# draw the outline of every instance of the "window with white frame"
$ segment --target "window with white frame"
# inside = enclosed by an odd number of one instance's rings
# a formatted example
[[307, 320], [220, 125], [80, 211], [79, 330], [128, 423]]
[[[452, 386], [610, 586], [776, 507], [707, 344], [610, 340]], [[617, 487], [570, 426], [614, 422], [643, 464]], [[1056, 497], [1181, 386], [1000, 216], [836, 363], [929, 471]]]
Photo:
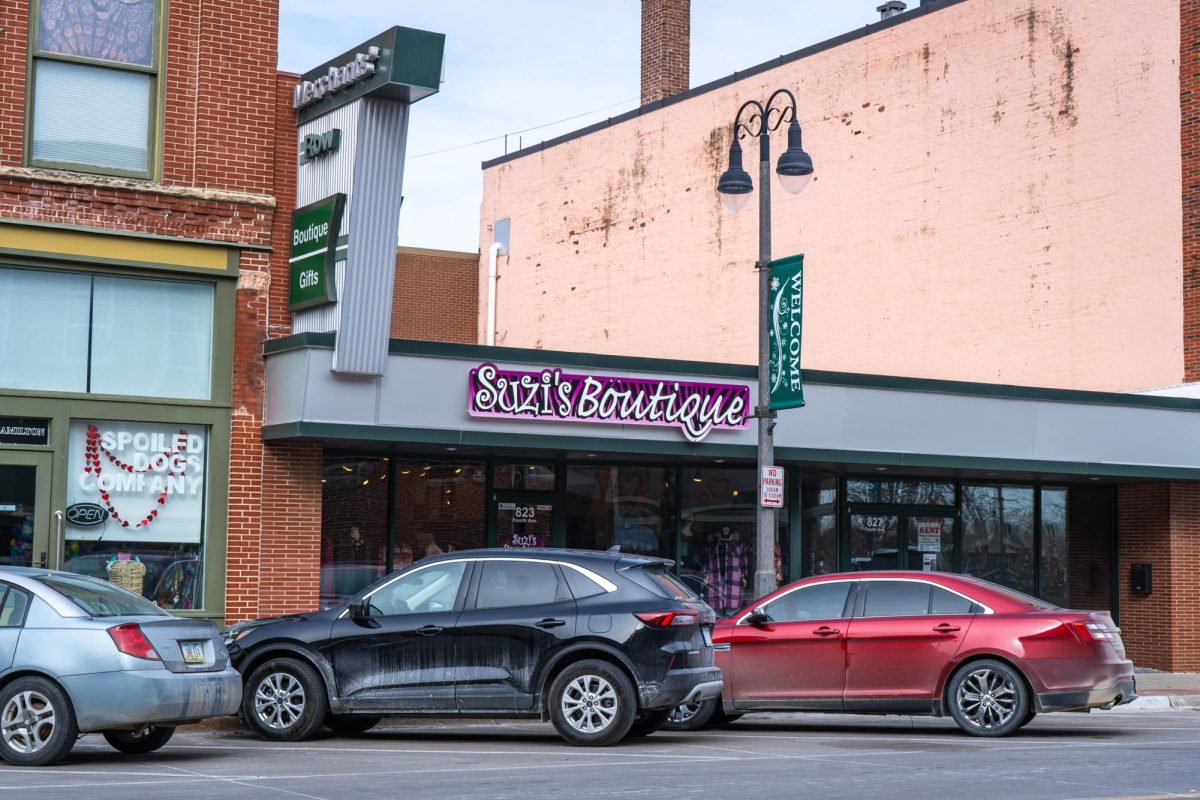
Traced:
[[163, 0], [36, 0], [31, 4], [32, 54], [30, 82], [29, 162], [35, 165], [151, 178], [154, 171], [156, 103], [162, 58], [159, 42]]

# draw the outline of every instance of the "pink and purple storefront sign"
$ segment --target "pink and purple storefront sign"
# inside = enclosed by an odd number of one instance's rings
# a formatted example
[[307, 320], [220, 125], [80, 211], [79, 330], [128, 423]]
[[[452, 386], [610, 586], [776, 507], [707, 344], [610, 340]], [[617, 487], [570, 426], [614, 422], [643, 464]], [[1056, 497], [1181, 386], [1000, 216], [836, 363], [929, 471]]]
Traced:
[[633, 424], [678, 427], [689, 441], [700, 442], [712, 429], [741, 430], [748, 426], [750, 399], [749, 386], [736, 384], [716, 384], [674, 380], [571, 374], [556, 368], [547, 368], [536, 372], [501, 369], [490, 363], [484, 363], [469, 372], [468, 412], [471, 416], [618, 424]]

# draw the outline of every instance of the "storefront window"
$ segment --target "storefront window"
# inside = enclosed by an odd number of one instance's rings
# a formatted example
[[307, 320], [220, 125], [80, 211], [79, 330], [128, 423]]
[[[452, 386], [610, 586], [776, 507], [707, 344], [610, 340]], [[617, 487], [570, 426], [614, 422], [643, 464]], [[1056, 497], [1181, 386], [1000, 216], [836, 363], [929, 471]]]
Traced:
[[847, 502], [886, 504], [925, 505], [955, 505], [954, 482], [948, 482], [905, 480], [858, 480], [852, 479], [847, 481]]
[[110, 277], [0, 267], [0, 380], [1, 388], [209, 400], [211, 391], [214, 288], [212, 283]]
[[453, 551], [483, 547], [486, 542], [486, 466], [480, 462], [397, 461], [392, 464], [395, 471], [395, 539], [392, 551], [392, 568], [397, 569], [425, 557]]
[[323, 470], [320, 594], [320, 606], [326, 608], [355, 593], [383, 575], [386, 569], [388, 530], [387, 520], [388, 508], [388, 461], [382, 458], [353, 458], [349, 459], [327, 459]]
[[978, 486], [964, 485], [962, 507], [963, 535], [963, 572], [1031, 594], [1035, 592], [1034, 579], [1034, 489], [1030, 487], [1008, 486]]
[[1067, 504], [1068, 490], [1064, 488], [1043, 488], [1041, 494], [1041, 597], [1056, 605], [1067, 607], [1070, 603], [1068, 590], [1069, 558], [1067, 515]]
[[510, 490], [545, 491], [553, 491], [555, 487], [555, 471], [552, 466], [541, 464], [496, 464], [494, 475], [494, 488]]
[[[681, 489], [683, 505], [679, 560], [681, 569], [680, 575], [721, 615], [728, 615], [748, 604], [754, 598], [754, 588], [757, 482], [755, 469], [718, 468], [714, 469], [684, 469]], [[776, 538], [775, 577], [780, 584], [788, 574], [787, 512], [783, 510], [776, 515], [779, 526]]]
[[69, 429], [65, 568], [70, 571], [110, 580], [163, 606], [174, 609], [202, 609], [203, 547], [209, 436], [207, 427], [136, 422], [74, 420]]
[[[1115, 486], [1072, 486], [1066, 496], [1067, 523], [1065, 527], [1066, 545], [1054, 545], [1068, 559], [1065, 596], [1058, 596], [1044, 591], [1047, 600], [1072, 608], [1097, 609], [1112, 609], [1113, 561], [1116, 534], [1115, 503]], [[1044, 588], [1050, 589], [1050, 577], [1045, 571], [1047, 556], [1043, 548]], [[1059, 517], [1058, 500], [1051, 500], [1051, 519]], [[1043, 495], [1043, 519], [1046, 519], [1047, 498]], [[1055, 521], [1056, 528], [1061, 524]]]
[[817, 575], [837, 572], [839, 559], [837, 528], [838, 511], [837, 500], [837, 478], [831, 477], [805, 481], [802, 488], [804, 512], [802, 534], [804, 545], [804, 567], [806, 575]]
[[618, 544], [620, 551], [674, 558], [675, 516], [674, 470], [656, 467], [623, 466], [619, 467], [571, 467], [567, 471], [566, 547], [602, 551]]

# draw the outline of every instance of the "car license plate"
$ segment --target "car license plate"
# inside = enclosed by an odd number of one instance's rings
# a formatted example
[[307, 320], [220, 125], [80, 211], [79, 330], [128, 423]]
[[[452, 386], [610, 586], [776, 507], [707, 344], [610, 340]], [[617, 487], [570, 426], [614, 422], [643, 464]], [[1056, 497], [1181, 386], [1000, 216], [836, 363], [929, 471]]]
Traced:
[[705, 646], [711, 647], [713, 645], [711, 632], [709, 628], [702, 628], [703, 638], [704, 638]]
[[193, 642], [179, 642], [183, 656], [184, 662], [190, 664], [203, 663], [205, 659], [203, 644], [200, 642], [191, 641]]

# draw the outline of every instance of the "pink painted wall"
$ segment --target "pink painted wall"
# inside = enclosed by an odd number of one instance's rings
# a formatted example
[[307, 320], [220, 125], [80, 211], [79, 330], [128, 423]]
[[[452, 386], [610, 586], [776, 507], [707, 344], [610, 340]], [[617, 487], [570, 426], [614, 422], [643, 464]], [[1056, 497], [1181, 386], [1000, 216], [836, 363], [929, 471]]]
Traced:
[[[804, 362], [807, 368], [1106, 390], [1129, 390], [1176, 383], [1182, 379], [1179, 1], [970, 0], [572, 141], [485, 170], [481, 219], [480, 341], [484, 341], [486, 257], [493, 220], [511, 217], [511, 256], [500, 258], [496, 344], [643, 356], [751, 363], [756, 348], [756, 200], [736, 215], [723, 211], [713, 187], [727, 159], [728, 126], [740, 102], [786, 86], [799, 96], [806, 148], [816, 161], [817, 177], [806, 192], [794, 198], [774, 183], [774, 256], [807, 253]], [[757, 144], [745, 142], [748, 169], [756, 176]], [[776, 157], [784, 145], [782, 130], [772, 144]]]

